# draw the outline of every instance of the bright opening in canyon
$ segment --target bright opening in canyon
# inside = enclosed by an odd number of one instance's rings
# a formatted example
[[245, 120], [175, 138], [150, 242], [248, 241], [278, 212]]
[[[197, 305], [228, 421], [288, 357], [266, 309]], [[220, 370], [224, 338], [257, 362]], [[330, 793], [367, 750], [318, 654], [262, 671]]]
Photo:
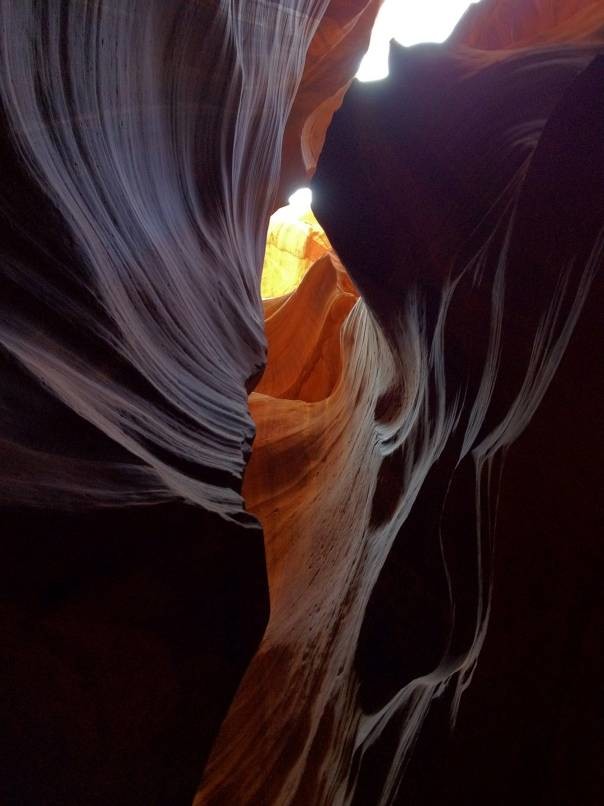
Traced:
[[406, 47], [422, 43], [442, 43], [448, 38], [467, 9], [479, 0], [423, 0], [386, 0], [379, 11], [372, 31], [369, 49], [361, 62], [356, 78], [364, 82], [380, 80], [388, 76], [388, 57], [390, 42], [393, 39]]
[[282, 296], [295, 290], [312, 264], [332, 249], [328, 238], [311, 210], [312, 194], [310, 188], [299, 188], [288, 198], [288, 205], [278, 209], [270, 218], [261, 282], [261, 297], [265, 299]]
[[[270, 218], [261, 284], [261, 297], [267, 299], [282, 296], [295, 290], [313, 262], [331, 249], [328, 239], [311, 210], [312, 193], [309, 187], [301, 187], [290, 196], [287, 205], [277, 210]], [[386, 0], [377, 15], [372, 31], [369, 47], [360, 64], [356, 77], [361, 82], [375, 81], [388, 77], [388, 55], [392, 38], [406, 47], [422, 43], [442, 43], [448, 38], [467, 9], [481, 0], [432, 0], [420, 3], [414, 1]]]

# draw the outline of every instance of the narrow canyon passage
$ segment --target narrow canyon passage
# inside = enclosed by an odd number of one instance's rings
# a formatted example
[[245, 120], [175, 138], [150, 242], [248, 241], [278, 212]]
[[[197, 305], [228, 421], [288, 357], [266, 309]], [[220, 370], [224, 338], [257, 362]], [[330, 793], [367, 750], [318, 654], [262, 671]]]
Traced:
[[393, 4], [372, 0], [217, 0], [168, 4], [160, 0], [0, 0], [1, 102], [0, 488], [2, 510], [0, 802], [9, 804], [207, 806], [597, 805], [602, 796], [601, 639], [602, 276], [604, 253], [604, 8], [599, 0], [481, 0], [431, 42], [411, 45], [412, 30], [394, 31]]

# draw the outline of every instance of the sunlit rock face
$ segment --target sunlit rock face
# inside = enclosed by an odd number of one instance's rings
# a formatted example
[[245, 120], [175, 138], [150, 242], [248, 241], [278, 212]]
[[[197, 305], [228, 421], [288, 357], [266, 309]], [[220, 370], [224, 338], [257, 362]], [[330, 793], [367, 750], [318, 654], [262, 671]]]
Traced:
[[291, 202], [285, 207], [279, 209], [270, 217], [261, 280], [261, 294], [263, 299], [274, 298], [288, 294], [295, 290], [310, 267], [321, 257], [331, 251], [331, 246], [324, 231], [317, 221], [310, 207], [310, 203], [305, 197], [301, 203]]
[[[2, 798], [21, 804], [292, 804], [296, 805], [598, 803], [599, 732], [593, 718], [601, 671], [596, 462], [603, 390], [596, 376], [601, 329], [604, 204], [603, 11], [596, 2], [484, 2], [473, 9], [446, 47], [392, 48], [389, 81], [347, 91], [366, 44], [379, 3], [366, 0], [179, 3], [4, 0], [0, 7], [3, 183], [0, 188], [4, 297], [0, 300], [3, 544], [2, 599], [5, 745]], [[298, 267], [294, 290], [260, 287], [270, 214], [314, 173], [315, 213], [298, 235], [268, 242]]]

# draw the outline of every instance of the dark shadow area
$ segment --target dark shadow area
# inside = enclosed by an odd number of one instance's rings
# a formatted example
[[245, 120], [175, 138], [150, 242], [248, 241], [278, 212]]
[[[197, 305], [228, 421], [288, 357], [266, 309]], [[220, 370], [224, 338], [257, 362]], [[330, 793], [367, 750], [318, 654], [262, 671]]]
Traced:
[[[410, 514], [397, 536], [371, 595], [362, 624], [355, 661], [360, 684], [359, 696], [363, 709], [368, 712], [376, 711], [386, 704], [397, 691], [417, 677], [431, 672], [436, 668], [445, 651], [451, 627], [451, 603], [440, 544], [439, 527], [443, 498], [446, 491], [447, 470], [437, 467], [426, 481]], [[377, 501], [396, 500], [399, 493], [394, 479], [381, 472], [378, 477]], [[471, 585], [473, 568], [470, 557], [467, 588], [475, 592]]]
[[189, 505], [168, 504], [119, 510], [103, 510], [81, 514], [28, 510], [1, 512], [3, 542], [0, 576], [2, 633], [0, 710], [2, 714], [1, 803], [9, 805], [88, 806], [94, 804], [189, 806], [213, 740], [237, 686], [263, 632], [269, 614], [262, 532], [241, 529]]
[[511, 449], [504, 469], [495, 557], [493, 610], [486, 642], [472, 684], [462, 698], [457, 726], [448, 740], [449, 698], [435, 702], [422, 730], [396, 804], [463, 806], [486, 803], [495, 806], [508, 806], [512, 803], [540, 806], [599, 806], [604, 788], [604, 739], [599, 715], [603, 709], [604, 650], [601, 638], [604, 566], [601, 458], [604, 452], [604, 386], [601, 373], [593, 372], [600, 361], [604, 291], [600, 282], [594, 290], [557, 374], [538, 413], [520, 442]]

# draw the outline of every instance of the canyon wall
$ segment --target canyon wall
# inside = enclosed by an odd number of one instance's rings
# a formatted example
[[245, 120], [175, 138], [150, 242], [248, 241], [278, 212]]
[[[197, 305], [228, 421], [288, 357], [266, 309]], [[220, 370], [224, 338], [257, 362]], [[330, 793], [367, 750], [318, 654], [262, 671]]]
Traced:
[[[599, 2], [486, 0], [473, 6], [445, 46], [390, 47], [390, 78], [375, 84], [351, 84], [380, 4], [374, 0], [227, 2], [5, 0], [0, 4], [2, 131], [0, 346], [3, 536], [2, 607], [5, 746], [1, 793], [8, 803], [274, 804], [595, 803], [601, 782], [595, 704], [602, 671], [598, 463], [601, 452], [601, 270], [604, 239], [604, 10]], [[314, 211], [331, 244], [289, 295], [261, 301], [260, 280], [269, 215], [313, 175]]]

